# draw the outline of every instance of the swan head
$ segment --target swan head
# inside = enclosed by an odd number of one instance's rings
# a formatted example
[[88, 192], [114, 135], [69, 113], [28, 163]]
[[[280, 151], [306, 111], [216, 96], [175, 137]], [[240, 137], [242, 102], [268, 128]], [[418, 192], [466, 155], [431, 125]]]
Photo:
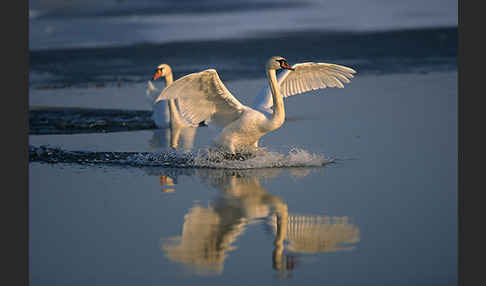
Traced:
[[284, 69], [295, 70], [287, 63], [286, 59], [280, 56], [272, 56], [268, 61], [266, 67], [268, 69], [278, 70], [279, 69]]
[[161, 77], [164, 77], [170, 74], [171, 72], [171, 67], [167, 64], [161, 64], [156, 68], [155, 73], [152, 79], [153, 80], [155, 80]]

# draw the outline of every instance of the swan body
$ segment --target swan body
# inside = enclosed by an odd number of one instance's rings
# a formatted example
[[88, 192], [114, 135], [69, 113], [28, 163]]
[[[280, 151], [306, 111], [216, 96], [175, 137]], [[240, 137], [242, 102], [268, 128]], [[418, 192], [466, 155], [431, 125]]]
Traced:
[[[278, 56], [274, 56], [269, 59], [266, 65], [266, 73], [269, 85], [263, 89], [257, 97], [253, 108], [242, 104], [233, 96], [225, 86], [214, 69], [210, 69], [184, 76], [163, 90], [155, 102], [173, 99], [178, 99], [182, 118], [193, 124], [203, 121], [222, 128], [221, 132], [214, 140], [214, 144], [233, 153], [237, 151], [258, 146], [258, 140], [266, 134], [279, 128], [285, 122], [285, 111], [283, 98], [321, 88], [332, 87], [344, 88], [342, 82], [349, 83], [355, 71], [350, 68], [333, 64], [312, 62], [296, 64], [292, 67], [288, 65], [285, 58]], [[277, 79], [276, 70], [285, 69]]]

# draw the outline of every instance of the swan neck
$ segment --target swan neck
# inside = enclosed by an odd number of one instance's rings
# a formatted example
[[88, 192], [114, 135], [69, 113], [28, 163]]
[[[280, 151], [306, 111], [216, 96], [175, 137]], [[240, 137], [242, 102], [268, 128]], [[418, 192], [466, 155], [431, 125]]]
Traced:
[[[178, 126], [181, 124], [181, 121], [178, 110], [176, 106], [175, 99], [169, 99], [167, 104], [168, 104], [169, 113], [170, 117], [170, 123], [171, 127]], [[168, 66], [169, 70], [166, 76], [165, 77], [166, 87], [167, 87], [173, 83], [173, 76], [172, 72]]]
[[170, 135], [170, 147], [176, 149], [178, 148], [178, 145], [180, 134], [181, 129], [176, 127], [174, 128], [171, 121]]
[[276, 210], [276, 222], [277, 230], [276, 237], [274, 241], [274, 245], [275, 247], [273, 253], [273, 265], [274, 269], [281, 270], [283, 267], [282, 255], [284, 248], [283, 242], [287, 235], [288, 221], [288, 209], [286, 204], [282, 203], [279, 203], [275, 206]]
[[170, 123], [171, 127], [178, 126], [179, 126], [181, 121], [178, 110], [176, 106], [175, 101], [177, 99], [169, 99], [167, 104], [168, 104], [169, 113], [170, 117]]
[[169, 70], [169, 71], [165, 77], [165, 79], [166, 87], [172, 84], [173, 82], [173, 75], [171, 70]]
[[273, 110], [272, 121], [275, 129], [281, 126], [285, 119], [285, 112], [283, 100], [282, 96], [281, 96], [275, 70], [273, 69], [267, 69], [267, 78], [268, 76], [273, 102]]

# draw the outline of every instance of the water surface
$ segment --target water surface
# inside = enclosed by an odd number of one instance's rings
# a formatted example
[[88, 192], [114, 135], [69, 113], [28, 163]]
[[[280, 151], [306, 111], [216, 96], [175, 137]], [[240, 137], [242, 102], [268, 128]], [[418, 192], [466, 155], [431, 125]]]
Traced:
[[[428, 73], [359, 76], [343, 89], [329, 89], [285, 100], [289, 119], [281, 128], [263, 137], [262, 143], [269, 151], [284, 154], [292, 147], [336, 160], [319, 167], [236, 169], [178, 168], [111, 166], [104, 164], [30, 163], [30, 278], [33, 285], [61, 284], [82, 285], [123, 285], [172, 283], [183, 285], [205, 282], [217, 285], [248, 283], [248, 279], [258, 284], [272, 283], [276, 280], [308, 285], [322, 282], [334, 284], [455, 285], [457, 281], [457, 169], [456, 72], [432, 72]], [[30, 135], [31, 146], [47, 145], [68, 151], [105, 152], [167, 152], [170, 145], [166, 130], [140, 130], [119, 132], [47, 135]], [[259, 90], [263, 80], [228, 81], [229, 88], [246, 100], [244, 90]], [[192, 148], [205, 148], [216, 132], [208, 127], [199, 127]], [[88, 108], [97, 103], [99, 88], [86, 88], [83, 101]], [[47, 106], [60, 95], [43, 96], [41, 90], [32, 93], [31, 100], [42, 100]], [[134, 100], [131, 92], [120, 92], [112, 97]], [[136, 109], [147, 105], [142, 91]], [[307, 163], [307, 157], [294, 158]], [[110, 102], [110, 91], [103, 100]]]
[[[30, 1], [29, 10], [29, 145], [29, 279], [31, 285], [249, 285], [281, 284], [298, 285], [457, 285], [457, 1], [356, 1], [279, 1], [273, 0], [229, 1], [91, 1]], [[309, 61], [334, 63], [348, 66], [358, 71], [353, 81], [342, 89], [329, 88], [287, 98], [285, 125], [261, 138], [262, 152], [230, 158], [208, 149], [217, 131], [210, 126], [177, 130], [158, 129], [153, 125], [150, 100], [145, 91], [157, 64], [171, 64], [176, 79], [186, 74], [210, 68], [216, 69], [227, 88], [244, 104], [251, 104], [254, 96], [266, 85], [264, 62], [273, 55], [285, 56], [290, 64]], [[162, 80], [153, 84], [163, 89]]]

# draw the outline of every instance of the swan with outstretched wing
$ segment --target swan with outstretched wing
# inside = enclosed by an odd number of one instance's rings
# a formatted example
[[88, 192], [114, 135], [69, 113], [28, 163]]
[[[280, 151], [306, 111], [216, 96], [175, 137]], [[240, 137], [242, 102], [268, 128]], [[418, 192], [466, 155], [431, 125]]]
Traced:
[[[356, 72], [352, 69], [339, 65], [324, 63], [307, 62], [293, 65], [294, 72], [287, 70], [283, 71], [277, 76], [277, 80], [280, 90], [281, 95], [285, 98], [290, 96], [328, 87], [332, 87], [345, 88], [342, 82], [346, 83], [350, 83], [349, 79]], [[253, 102], [253, 108], [262, 111], [272, 114], [273, 112], [272, 108], [273, 104], [271, 89], [268, 84], [265, 88], [263, 88], [255, 98]]]
[[[251, 147], [258, 147], [258, 140], [267, 133], [279, 128], [285, 120], [285, 111], [283, 98], [320, 88], [333, 87], [343, 88], [343, 83], [349, 83], [355, 71], [350, 68], [334, 64], [322, 63], [304, 63], [296, 64], [292, 67], [288, 65], [285, 57], [275, 56], [269, 59], [266, 65], [266, 74], [269, 81], [269, 85], [256, 100], [255, 109], [242, 104], [233, 96], [225, 86], [214, 69], [210, 69], [197, 73], [190, 74], [180, 78], [164, 89], [155, 101], [176, 99], [183, 104], [179, 105], [182, 117], [190, 123], [195, 124], [204, 121], [222, 128], [221, 132], [214, 140], [215, 145], [226, 149], [232, 153]], [[277, 79], [276, 73], [277, 69], [286, 69]]]

